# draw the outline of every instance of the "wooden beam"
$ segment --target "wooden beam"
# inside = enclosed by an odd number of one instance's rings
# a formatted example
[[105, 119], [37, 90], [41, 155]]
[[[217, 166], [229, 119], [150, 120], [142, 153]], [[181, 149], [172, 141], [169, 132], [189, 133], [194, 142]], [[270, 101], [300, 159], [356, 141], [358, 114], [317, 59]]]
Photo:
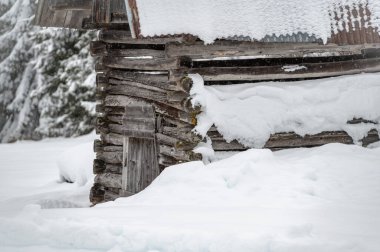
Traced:
[[118, 152], [112, 151], [114, 152], [109, 152], [101, 151], [96, 153], [96, 159], [101, 160], [102, 160], [107, 163], [112, 164], [121, 164], [122, 162], [122, 151]]
[[175, 69], [179, 68], [180, 61], [178, 58], [158, 59], [147, 59], [143, 58], [139, 59], [119, 57], [113, 57], [107, 56], [103, 57], [102, 64], [103, 65], [110, 68], [123, 69], [147, 71], [163, 71], [171, 69]]
[[96, 174], [109, 173], [113, 174], [117, 174], [121, 175], [122, 171], [122, 165], [120, 164], [111, 164], [107, 163], [102, 160], [95, 159], [93, 165], [93, 173]]
[[126, 7], [127, 11], [128, 18], [130, 25], [131, 23], [132, 37], [135, 38], [135, 39], [140, 37], [140, 23], [138, 10], [136, 0], [128, 0], [128, 3]]
[[277, 80], [296, 79], [315, 78], [330, 77], [366, 73], [374, 73], [380, 71], [380, 58], [372, 58], [370, 59], [365, 59], [349, 61], [328, 62], [316, 63], [309, 63], [299, 64], [300, 68], [299, 70], [291, 71], [286, 71], [285, 66], [264, 66], [242, 67], [216, 67], [194, 68], [178, 70], [172, 70], [173, 75], [169, 77], [171, 81], [175, 81], [179, 78], [184, 76], [188, 73], [196, 73], [201, 75], [205, 81], [258, 81]]
[[109, 43], [132, 44], [145, 44], [160, 45], [164, 45], [170, 42], [178, 42], [182, 43], [182, 42], [186, 43], [189, 39], [189, 37], [185, 36], [162, 37], [147, 38], [137, 39], [133, 38], [133, 37], [130, 30], [120, 30], [104, 29], [100, 31], [99, 36], [99, 40]]
[[131, 105], [126, 107], [125, 113], [123, 119], [123, 133], [124, 137], [146, 139], [155, 139], [155, 129], [156, 131], [155, 122], [155, 113], [154, 109], [152, 105]]
[[123, 49], [115, 48], [102, 41], [91, 41], [90, 46], [90, 50], [92, 57], [107, 56], [117, 57], [140, 58], [163, 59], [165, 58], [165, 53], [163, 50], [145, 49]]
[[105, 187], [117, 188], [121, 188], [122, 186], [122, 175], [116, 174], [107, 173], [97, 174], [94, 180], [95, 183], [101, 185]]
[[343, 56], [362, 55], [362, 50], [369, 49], [380, 49], [380, 44], [366, 44], [354, 45], [338, 46], [335, 44], [328, 44], [326, 45], [314, 43], [273, 43], [240, 41], [224, 40], [218, 40], [212, 44], [206, 45], [202, 42], [197, 42], [193, 45], [189, 45], [182, 43], [168, 43], [166, 47], [166, 53], [167, 57], [187, 56], [193, 59], [229, 59], [268, 58], [297, 58]]
[[[313, 135], [306, 135], [304, 138], [294, 133], [279, 133], [272, 135], [264, 147], [264, 148], [275, 149], [297, 148], [304, 147], [313, 147], [320, 146], [326, 144], [332, 143], [353, 144], [353, 140], [346, 132], [342, 131], [338, 131], [334, 132], [323, 132], [319, 134]], [[236, 140], [229, 143], [228, 144], [218, 132], [209, 133], [212, 140], [213, 147], [215, 151], [243, 151], [249, 149], [236, 141]], [[379, 141], [379, 136], [376, 130], [373, 130], [368, 133], [368, 136], [363, 139], [363, 146], [366, 146], [372, 143]]]
[[49, 3], [49, 9], [53, 11], [62, 10], [91, 10], [92, 6], [92, 0], [50, 0]]
[[118, 85], [109, 85], [106, 89], [107, 94], [114, 95], [125, 95], [140, 98], [146, 99], [151, 101], [155, 101], [163, 103], [168, 103], [167, 100], [167, 96], [166, 92], [162, 92], [162, 90], [157, 90], [145, 88], [141, 86], [137, 85], [133, 82], [122, 81], [110, 79], [110, 83], [114, 84], [121, 83]]
[[96, 184], [91, 188], [90, 195], [90, 199], [91, 203], [96, 204], [100, 203], [104, 201], [105, 190], [104, 189], [101, 185], [97, 184]]
[[169, 82], [169, 80], [167, 72], [158, 73], [156, 72], [146, 72], [126, 71], [113, 69], [109, 71], [108, 70], [107, 75], [108, 77], [124, 81], [139, 83], [142, 85], [158, 88], [164, 90], [171, 90], [175, 91], [176, 90], [176, 86]]

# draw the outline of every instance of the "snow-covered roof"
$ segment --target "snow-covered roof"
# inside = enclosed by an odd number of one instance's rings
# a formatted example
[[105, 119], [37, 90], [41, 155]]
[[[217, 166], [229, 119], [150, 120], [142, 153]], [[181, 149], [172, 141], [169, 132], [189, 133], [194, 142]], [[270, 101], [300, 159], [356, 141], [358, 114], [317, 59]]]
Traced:
[[[265, 40], [272, 37], [294, 37], [293, 40], [306, 40], [301, 36], [305, 34], [309, 37], [315, 37], [326, 42], [330, 40], [336, 35], [342, 32], [354, 33], [359, 31], [357, 42], [380, 42], [380, 41], [365, 41], [365, 34], [374, 33], [379, 37], [380, 19], [380, 0], [374, 0], [190, 0], [130, 0], [126, 0], [130, 13], [136, 35], [142, 37], [162, 36], [184, 34], [190, 34], [198, 37], [207, 43], [211, 43], [215, 40], [220, 38], [241, 37], [256, 40]], [[350, 44], [350, 38], [346, 38]]]

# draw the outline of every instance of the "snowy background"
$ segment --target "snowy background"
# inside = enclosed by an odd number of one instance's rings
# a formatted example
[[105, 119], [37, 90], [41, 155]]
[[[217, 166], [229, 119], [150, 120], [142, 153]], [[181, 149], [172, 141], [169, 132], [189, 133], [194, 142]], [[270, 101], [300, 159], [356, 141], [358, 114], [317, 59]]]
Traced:
[[96, 35], [90, 32], [86, 33], [75, 31], [59, 29], [45, 29], [33, 26], [33, 16], [35, 12], [36, 0], [0, 0], [0, 142], [11, 142], [21, 139], [40, 139], [44, 137], [75, 136], [91, 132], [93, 128], [95, 92], [95, 78], [93, 60], [88, 51], [90, 42]]

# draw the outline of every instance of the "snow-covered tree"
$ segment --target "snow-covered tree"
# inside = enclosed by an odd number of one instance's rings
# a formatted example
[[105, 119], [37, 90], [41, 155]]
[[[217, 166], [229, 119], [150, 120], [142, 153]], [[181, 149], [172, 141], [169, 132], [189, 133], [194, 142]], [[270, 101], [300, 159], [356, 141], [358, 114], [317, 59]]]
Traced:
[[89, 42], [94, 38], [94, 32], [83, 32], [64, 29], [40, 28], [33, 25], [33, 17], [35, 12], [36, 4], [35, 0], [0, 0], [0, 142], [9, 142], [21, 139], [40, 139], [44, 137], [69, 136], [81, 135], [89, 132], [93, 129], [95, 89], [95, 75], [93, 71], [93, 60], [89, 54], [88, 49]]

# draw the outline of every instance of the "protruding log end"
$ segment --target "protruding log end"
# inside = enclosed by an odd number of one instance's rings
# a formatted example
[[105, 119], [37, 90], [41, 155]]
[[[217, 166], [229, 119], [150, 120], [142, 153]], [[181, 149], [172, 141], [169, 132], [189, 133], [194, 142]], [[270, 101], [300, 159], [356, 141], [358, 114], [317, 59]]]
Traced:
[[179, 83], [179, 88], [184, 91], [189, 93], [193, 85], [193, 82], [191, 78], [187, 76], [186, 76], [182, 78]]
[[90, 197], [89, 198], [91, 203], [96, 204], [104, 202], [105, 192], [105, 191], [100, 185], [94, 184], [94, 185], [91, 189], [90, 193]]
[[93, 163], [93, 173], [96, 174], [100, 174], [104, 172], [106, 168], [106, 164], [105, 161], [99, 159], [95, 159]]

